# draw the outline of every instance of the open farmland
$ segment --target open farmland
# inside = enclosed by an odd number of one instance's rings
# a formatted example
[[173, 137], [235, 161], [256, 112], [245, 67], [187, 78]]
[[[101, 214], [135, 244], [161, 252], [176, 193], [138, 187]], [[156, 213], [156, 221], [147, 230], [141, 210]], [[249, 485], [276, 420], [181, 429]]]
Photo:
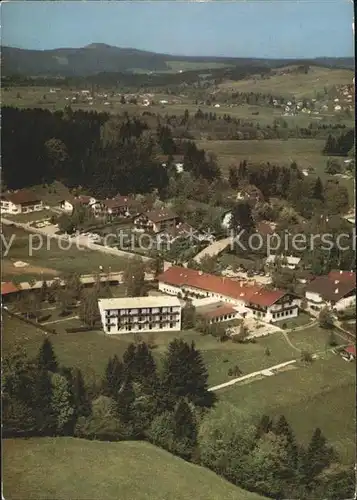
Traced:
[[[33, 235], [32, 253], [30, 240], [31, 234], [21, 229], [4, 225], [3, 230], [4, 237], [8, 243], [13, 235], [14, 237], [10, 249], [7, 255], [3, 254], [2, 266], [2, 281], [9, 281], [15, 278], [19, 282], [34, 278], [43, 278], [48, 279], [54, 276], [70, 272], [76, 272], [80, 274], [88, 274], [98, 272], [100, 266], [108, 270], [110, 266], [112, 272], [122, 271], [125, 267], [127, 260], [125, 257], [119, 257], [101, 252], [85, 249], [79, 250], [74, 242], [67, 251], [67, 242], [62, 243], [62, 249], [57, 239], [43, 237], [43, 243], [40, 249], [39, 246], [40, 241], [37, 235]], [[29, 264], [28, 266], [18, 268], [13, 265], [17, 261], [21, 261]]]
[[284, 68], [282, 68], [277, 72], [271, 76], [263, 79], [258, 77], [237, 81], [227, 81], [220, 84], [219, 89], [224, 91], [241, 92], [269, 93], [273, 95], [279, 95], [288, 97], [293, 96], [298, 98], [309, 97], [314, 98], [318, 92], [324, 92], [325, 88], [329, 89], [335, 85], [352, 84], [352, 80], [354, 76], [354, 72], [350, 70], [340, 69], [332, 69], [315, 66], [312, 66], [307, 74], [303, 73], [289, 73], [283, 74]]
[[[327, 161], [328, 157], [323, 155], [322, 151], [326, 141], [319, 139], [289, 139], [287, 140], [240, 140], [235, 141], [231, 140], [221, 141], [197, 141], [197, 146], [217, 155], [218, 164], [224, 173], [227, 174], [230, 165], [237, 164], [241, 161], [246, 160], [255, 163], [264, 163], [269, 162], [288, 166], [295, 161], [300, 169], [306, 169], [310, 167], [314, 169], [313, 175], [318, 175], [322, 178], [332, 178], [325, 171]], [[351, 202], [354, 197], [354, 186], [351, 178], [337, 177], [341, 185], [347, 186]]]
[[184, 461], [161, 449], [144, 442], [104, 442], [62, 437], [54, 438], [8, 439], [4, 441], [3, 453], [5, 458], [3, 472], [3, 485], [4, 497], [9, 500], [26, 500], [94, 499], [111, 500], [117, 498], [124, 500], [190, 500], [194, 497], [198, 500], [258, 500], [264, 497], [242, 490], [222, 479], [211, 471]]
[[219, 164], [224, 171], [228, 170], [229, 165], [245, 160], [257, 163], [270, 162], [288, 166], [294, 161], [302, 168], [312, 167], [319, 173], [323, 172], [326, 165], [327, 158], [321, 154], [325, 144], [325, 140], [309, 139], [291, 139], [287, 140], [265, 140], [213, 141], [197, 141], [198, 147], [203, 148], [208, 152], [216, 153]]
[[229, 387], [219, 391], [220, 400], [216, 409], [217, 416], [229, 413], [236, 419], [258, 418], [263, 414], [274, 416], [285, 415], [296, 434], [298, 439], [306, 443], [316, 427], [320, 427], [330, 443], [334, 445], [341, 456], [341, 460], [346, 463], [354, 462], [355, 452], [355, 386], [356, 380], [354, 363], [347, 363], [337, 355], [331, 354], [324, 359], [315, 360], [310, 366], [304, 367], [300, 366], [279, 374], [249, 383]]

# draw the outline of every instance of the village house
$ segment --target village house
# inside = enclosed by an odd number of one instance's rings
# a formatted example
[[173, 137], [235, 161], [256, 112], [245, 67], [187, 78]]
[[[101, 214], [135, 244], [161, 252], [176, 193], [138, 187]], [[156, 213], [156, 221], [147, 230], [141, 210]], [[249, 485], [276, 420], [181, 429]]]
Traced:
[[356, 346], [354, 345], [349, 345], [342, 349], [341, 354], [342, 358], [346, 360], [347, 361], [352, 361], [356, 359]]
[[240, 315], [236, 309], [232, 306], [228, 304], [220, 302], [216, 302], [210, 304], [204, 305], [196, 308], [197, 315], [202, 317], [210, 324], [219, 323], [228, 321], [232, 321], [240, 318]]
[[129, 196], [120, 196], [120, 195], [112, 199], [101, 200], [98, 202], [99, 206], [96, 210], [102, 215], [112, 215], [125, 217], [129, 217], [137, 213], [137, 204], [134, 198]]
[[1, 213], [16, 214], [27, 213], [39, 211], [43, 210], [43, 203], [41, 199], [33, 193], [29, 191], [25, 190], [19, 190], [17, 191], [5, 193], [1, 195]]
[[178, 216], [168, 208], [160, 208], [162, 209], [153, 210], [142, 213], [134, 220], [134, 224], [136, 228], [141, 229], [152, 231], [155, 233], [159, 233], [163, 231], [171, 231], [175, 229], [178, 225], [180, 221]]
[[11, 282], [2, 282], [1, 285], [1, 301], [2, 303], [10, 301], [14, 299], [18, 296], [21, 289], [13, 283]]
[[161, 161], [161, 166], [167, 167], [170, 162], [170, 158], [172, 164], [175, 168], [177, 173], [181, 173], [183, 172], [184, 160], [184, 156], [182, 155], [174, 155], [170, 157], [169, 155], [162, 155], [157, 158]]
[[326, 307], [332, 308], [338, 310], [342, 310], [356, 303], [356, 275], [354, 272], [344, 271], [332, 271], [326, 276], [321, 276], [317, 277], [307, 285], [305, 292], [305, 296], [307, 303], [307, 310], [314, 314], [318, 314], [320, 310]]
[[120, 334], [132, 332], [139, 332], [141, 333], [159, 331], [177, 331], [181, 330], [181, 303], [177, 297], [161, 296], [149, 296], [145, 297], [133, 297], [117, 298], [99, 299], [98, 303], [103, 329], [106, 334]]
[[277, 260], [280, 264], [282, 268], [288, 268], [293, 270], [296, 269], [299, 264], [301, 260], [301, 258], [300, 257], [288, 256], [281, 256], [270, 254], [266, 259], [266, 265], [274, 265]]
[[165, 293], [178, 296], [201, 298], [210, 297], [233, 307], [243, 317], [249, 316], [258, 318], [264, 321], [272, 322], [297, 316], [300, 303], [300, 299], [289, 293], [282, 290], [269, 290], [261, 286], [256, 285], [251, 285], [246, 282], [241, 281], [239, 282], [228, 278], [207, 274], [192, 269], [174, 266], [168, 269], [158, 277], [158, 284], [159, 290]]
[[89, 207], [93, 209], [93, 211], [97, 203], [97, 199], [92, 196], [84, 195], [80, 195], [75, 197], [70, 197], [66, 199], [61, 200], [59, 203], [59, 208], [69, 213], [72, 213], [76, 205], [80, 205], [85, 207]]

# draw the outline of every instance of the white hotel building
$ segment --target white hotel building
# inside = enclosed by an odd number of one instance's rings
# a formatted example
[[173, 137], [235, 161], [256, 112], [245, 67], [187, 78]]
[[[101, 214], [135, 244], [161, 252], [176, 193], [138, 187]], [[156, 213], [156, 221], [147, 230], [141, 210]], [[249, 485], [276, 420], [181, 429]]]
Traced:
[[132, 332], [139, 333], [166, 331], [181, 331], [181, 305], [180, 301], [177, 297], [167, 296], [148, 296], [146, 297], [131, 297], [119, 298], [99, 299], [98, 303], [104, 332], [108, 334], [123, 334]]

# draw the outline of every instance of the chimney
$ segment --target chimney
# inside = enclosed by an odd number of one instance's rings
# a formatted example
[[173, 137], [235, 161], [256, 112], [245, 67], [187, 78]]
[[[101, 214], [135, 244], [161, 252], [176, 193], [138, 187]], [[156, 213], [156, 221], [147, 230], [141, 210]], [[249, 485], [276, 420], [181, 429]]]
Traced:
[[338, 294], [339, 290], [340, 289], [336, 288], [335, 293], [336, 294]]
[[339, 280], [335, 280], [335, 281], [336, 286], [339, 282]]

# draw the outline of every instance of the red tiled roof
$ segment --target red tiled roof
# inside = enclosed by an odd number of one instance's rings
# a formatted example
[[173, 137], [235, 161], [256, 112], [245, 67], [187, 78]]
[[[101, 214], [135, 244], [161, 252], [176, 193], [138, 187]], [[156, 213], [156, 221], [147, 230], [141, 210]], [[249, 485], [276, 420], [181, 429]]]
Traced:
[[339, 281], [345, 283], [356, 283], [356, 276], [355, 272], [349, 271], [332, 270], [328, 275], [329, 280]]
[[20, 290], [11, 282], [5, 282], [1, 283], [1, 295], [7, 295], [9, 294], [18, 292]]
[[214, 309], [201, 312], [198, 308], [197, 313], [198, 314], [204, 316], [210, 319], [218, 317], [221, 317], [225, 315], [232, 314], [237, 314], [237, 312], [233, 307], [224, 304]]
[[254, 293], [251, 297], [249, 301], [250, 303], [264, 307], [267, 307], [272, 305], [284, 296], [287, 292], [280, 290], [269, 290], [262, 287], [259, 291]]
[[286, 292], [279, 290], [267, 290], [260, 286], [250, 285], [227, 278], [204, 273], [192, 269], [176, 266], [172, 266], [158, 277], [158, 281], [180, 287], [184, 285], [229, 297], [254, 304], [268, 306], [273, 304], [280, 298], [284, 296]]
[[12, 193], [5, 193], [1, 195], [1, 198], [13, 203], [16, 205], [28, 203], [35, 203], [41, 201], [40, 198], [30, 191], [26, 190], [19, 190]]
[[347, 346], [344, 350], [349, 353], [355, 356], [356, 356], [356, 347], [353, 345], [349, 345], [351, 346]]

